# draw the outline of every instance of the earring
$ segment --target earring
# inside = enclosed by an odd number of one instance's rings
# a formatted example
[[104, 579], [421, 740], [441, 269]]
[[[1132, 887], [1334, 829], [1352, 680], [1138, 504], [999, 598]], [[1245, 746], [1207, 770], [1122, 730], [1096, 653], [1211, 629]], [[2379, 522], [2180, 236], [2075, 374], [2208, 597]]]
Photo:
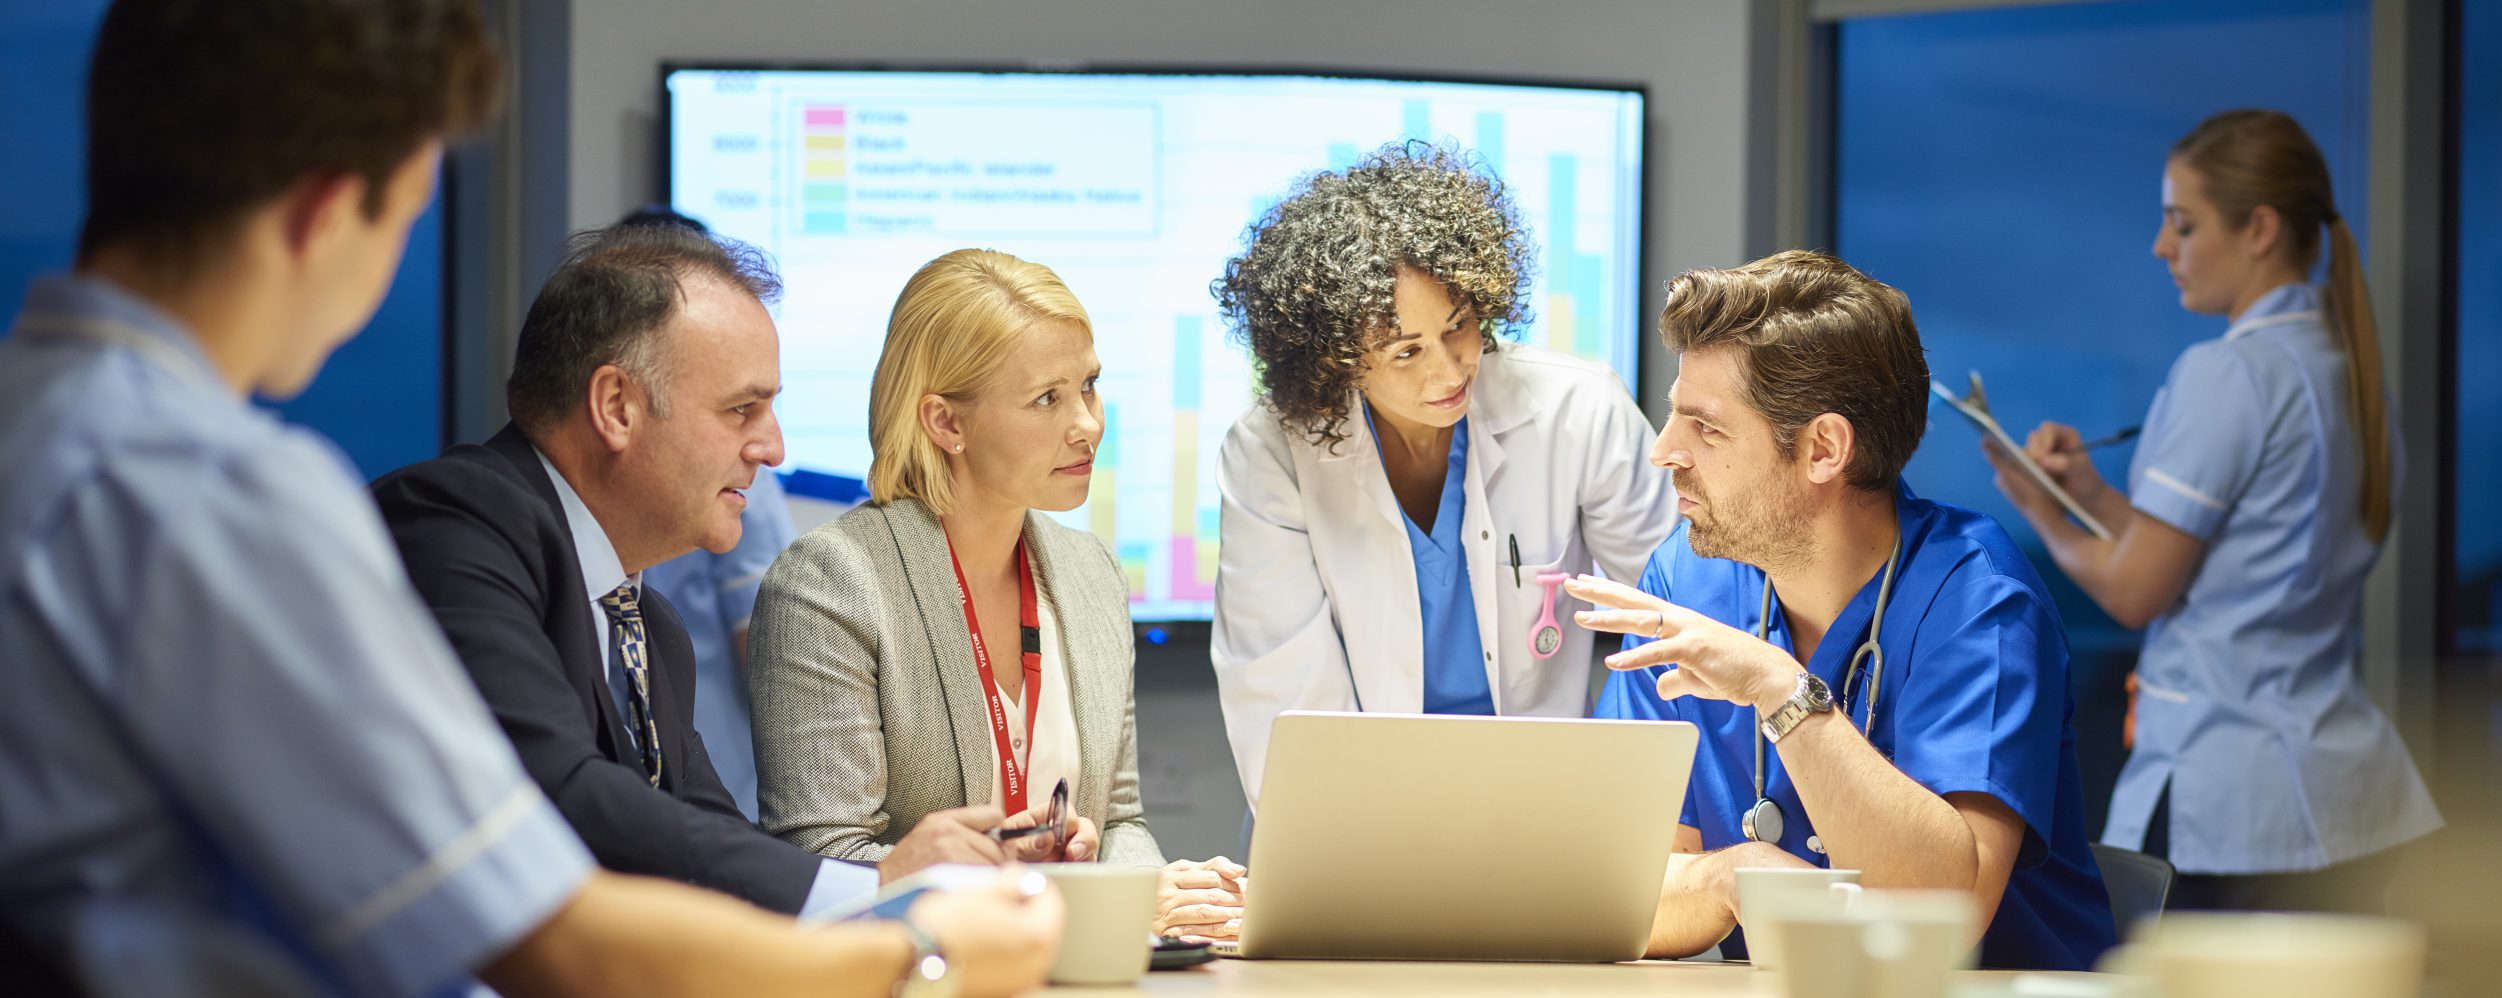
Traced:
[[958, 443], [951, 449], [956, 453], [962, 453], [964, 450], [964, 446], [962, 443]]

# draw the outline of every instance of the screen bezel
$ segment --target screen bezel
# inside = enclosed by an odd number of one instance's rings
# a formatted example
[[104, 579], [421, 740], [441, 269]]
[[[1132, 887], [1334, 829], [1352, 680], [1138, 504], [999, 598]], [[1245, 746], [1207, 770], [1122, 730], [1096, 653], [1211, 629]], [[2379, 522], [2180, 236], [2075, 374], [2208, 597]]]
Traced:
[[1373, 82], [1508, 86], [1537, 89], [1602, 91], [1635, 94], [1641, 98], [1644, 124], [1639, 137], [1642, 189], [1637, 236], [1642, 253], [1648, 253], [1650, 199], [1647, 194], [1653, 168], [1649, 89], [1646, 82], [1491, 74], [1449, 74], [1301, 65], [1197, 65], [1041, 60], [1026, 63], [917, 61], [713, 60], [662, 60], [658, 65], [658, 127], [655, 138], [658, 186], [653, 202], [667, 204], [673, 181], [670, 151], [675, 118], [668, 78], [679, 71], [961, 74], [990, 75], [1066, 75], [1242, 77], [1308, 77]]

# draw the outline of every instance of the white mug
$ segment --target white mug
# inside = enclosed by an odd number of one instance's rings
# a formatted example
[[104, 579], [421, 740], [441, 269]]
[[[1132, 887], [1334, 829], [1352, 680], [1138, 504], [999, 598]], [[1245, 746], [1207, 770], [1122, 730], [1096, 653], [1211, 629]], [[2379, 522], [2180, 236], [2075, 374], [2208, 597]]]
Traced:
[[1775, 928], [1790, 959], [1780, 974], [1784, 993], [1792, 998], [1929, 998], [1951, 992], [1954, 972], [1969, 966], [1973, 950], [1973, 927], [1977, 906], [1968, 893], [1938, 890], [1869, 890], [1846, 897], [1842, 914], [1786, 919]]
[[1781, 964], [1782, 946], [1776, 926], [1793, 917], [1825, 917], [1843, 914], [1849, 895], [1858, 892], [1859, 870], [1842, 869], [1746, 867], [1735, 870], [1738, 898], [1738, 919], [1743, 927], [1750, 961], [1757, 969], [1778, 969]]
[[1117, 985], [1131, 983], [1146, 971], [1152, 952], [1154, 908], [1160, 871], [1154, 868], [1110, 866], [1089, 862], [1031, 865], [1058, 886], [1066, 905], [1066, 927], [1057, 958], [1048, 975], [1053, 984], [1088, 985]]
[[2272, 998], [2410, 998], [2421, 992], [2428, 943], [2422, 926], [2389, 918], [2321, 914], [2180, 912], [2144, 923], [2127, 944], [2108, 952], [2097, 970], [2149, 979], [2169, 998], [2217, 998], [2221, 996], [2262, 995]]

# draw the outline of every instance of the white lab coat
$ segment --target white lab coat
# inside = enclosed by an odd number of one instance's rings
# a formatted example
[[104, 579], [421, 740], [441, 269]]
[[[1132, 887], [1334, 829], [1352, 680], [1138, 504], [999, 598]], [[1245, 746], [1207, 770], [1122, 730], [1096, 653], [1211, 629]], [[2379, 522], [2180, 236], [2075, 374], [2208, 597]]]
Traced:
[[[1352, 418], [1334, 454], [1256, 405], [1228, 431], [1218, 471], [1223, 513], [1211, 653], [1229, 737], [1248, 798], [1256, 805], [1271, 724], [1289, 709], [1418, 712], [1423, 698], [1421, 612], [1408, 533], [1365, 419]], [[1630, 583], [1671, 531], [1677, 516], [1669, 474], [1647, 462], [1654, 430], [1612, 369], [1532, 345], [1507, 344], [1483, 358], [1472, 394], [1462, 527], [1467, 571], [1496, 711], [1504, 715], [1586, 716], [1593, 635], [1571, 621], [1574, 600], [1558, 592], [1555, 611], [1565, 640], [1553, 658], [1537, 659], [1528, 642], [1546, 604], [1538, 573], [1598, 571]], [[1519, 544], [1519, 585], [1514, 585], [1510, 541]]]

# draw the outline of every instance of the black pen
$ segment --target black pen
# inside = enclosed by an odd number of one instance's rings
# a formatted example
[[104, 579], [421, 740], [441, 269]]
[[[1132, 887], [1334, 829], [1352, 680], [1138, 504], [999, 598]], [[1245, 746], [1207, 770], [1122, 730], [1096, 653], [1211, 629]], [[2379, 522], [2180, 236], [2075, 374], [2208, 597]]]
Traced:
[[1511, 564], [1515, 578], [1515, 588], [1522, 588], [1521, 562], [1516, 534], [1507, 534]]
[[2092, 450], [2123, 443], [2133, 439], [2141, 432], [2142, 426], [2130, 426], [2105, 437], [2082, 443], [2081, 450]]

